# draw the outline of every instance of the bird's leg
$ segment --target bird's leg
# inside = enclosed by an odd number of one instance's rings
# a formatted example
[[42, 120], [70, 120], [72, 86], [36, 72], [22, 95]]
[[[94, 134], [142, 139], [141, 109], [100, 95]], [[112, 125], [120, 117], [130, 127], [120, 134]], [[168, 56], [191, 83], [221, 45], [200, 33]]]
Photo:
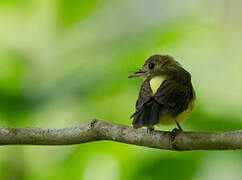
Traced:
[[154, 127], [153, 126], [149, 126], [148, 128], [147, 126], [147, 133], [149, 134], [153, 132], [154, 131]]
[[183, 129], [182, 129], [180, 124], [175, 120], [177, 126], [179, 131], [183, 131]]

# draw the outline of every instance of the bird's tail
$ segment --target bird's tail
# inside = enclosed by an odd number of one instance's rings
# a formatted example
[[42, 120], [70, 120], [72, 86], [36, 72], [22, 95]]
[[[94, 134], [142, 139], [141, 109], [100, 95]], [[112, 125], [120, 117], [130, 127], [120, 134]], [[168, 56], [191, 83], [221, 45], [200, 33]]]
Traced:
[[139, 128], [144, 126], [149, 127], [153, 126], [154, 125], [159, 123], [160, 117], [164, 114], [165, 108], [165, 107], [158, 102], [153, 98], [152, 98], [147, 102], [138, 110], [131, 116], [131, 119], [134, 118], [133, 123], [132, 123], [134, 128]]

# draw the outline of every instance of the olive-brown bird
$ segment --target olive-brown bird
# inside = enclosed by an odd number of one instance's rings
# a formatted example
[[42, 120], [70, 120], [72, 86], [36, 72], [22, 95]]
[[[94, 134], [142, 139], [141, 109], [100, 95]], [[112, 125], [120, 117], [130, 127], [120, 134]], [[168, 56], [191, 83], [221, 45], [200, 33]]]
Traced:
[[191, 81], [191, 76], [189, 72], [185, 70], [182, 66], [169, 55], [155, 55], [150, 57], [139, 71], [134, 73], [129, 76], [129, 78], [138, 77], [142, 77], [144, 81], [141, 87], [138, 99], [136, 103], [136, 112], [131, 116], [131, 120], [133, 117], [133, 124], [132, 122], [134, 128], [139, 128], [144, 126], [149, 128], [147, 130], [154, 130], [153, 126], [159, 124], [164, 125], [177, 124], [179, 130], [183, 130], [182, 129], [179, 123], [183, 121], [189, 117], [193, 111], [195, 98], [195, 93]]

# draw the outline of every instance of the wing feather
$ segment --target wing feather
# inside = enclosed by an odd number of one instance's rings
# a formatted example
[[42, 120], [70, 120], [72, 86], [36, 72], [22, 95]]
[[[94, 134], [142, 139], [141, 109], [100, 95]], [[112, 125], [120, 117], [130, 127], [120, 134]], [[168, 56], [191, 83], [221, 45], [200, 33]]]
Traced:
[[192, 98], [192, 87], [178, 83], [174, 80], [167, 80], [162, 83], [162, 84], [155, 95], [155, 97], [154, 97], [158, 102], [166, 107], [173, 117], [177, 116], [179, 114], [188, 108], [188, 105], [190, 101]]

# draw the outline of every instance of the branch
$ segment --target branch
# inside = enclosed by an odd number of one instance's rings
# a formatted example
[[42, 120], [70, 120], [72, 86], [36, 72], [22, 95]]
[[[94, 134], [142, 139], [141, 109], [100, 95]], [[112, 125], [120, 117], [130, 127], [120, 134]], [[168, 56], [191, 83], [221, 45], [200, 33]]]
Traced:
[[156, 131], [149, 133], [144, 129], [133, 129], [132, 127], [99, 120], [93, 120], [90, 124], [86, 124], [74, 127], [62, 128], [16, 128], [0, 127], [0, 145], [69, 145], [85, 143], [94, 141], [107, 140], [115, 141], [130, 144], [160, 149], [183, 151], [194, 150], [231, 150], [242, 149], [242, 130], [229, 132], [184, 132], [174, 133], [163, 131]]

